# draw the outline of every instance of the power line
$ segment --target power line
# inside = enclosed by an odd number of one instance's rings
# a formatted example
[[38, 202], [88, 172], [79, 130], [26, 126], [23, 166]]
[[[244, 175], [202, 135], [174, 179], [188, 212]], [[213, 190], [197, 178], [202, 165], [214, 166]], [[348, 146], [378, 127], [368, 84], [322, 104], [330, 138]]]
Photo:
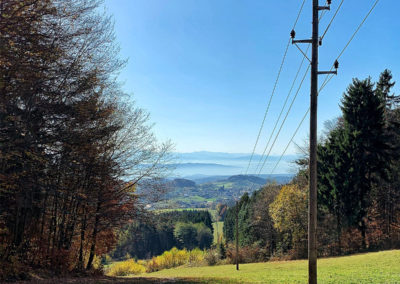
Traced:
[[[324, 88], [330, 81], [334, 76], [335, 75], [331, 75], [330, 78], [329, 75], [330, 74], [328, 74], [320, 88], [320, 90]], [[328, 76], [329, 78], [328, 80]]]
[[330, 27], [332, 23], [339, 11], [341, 7], [344, 2], [344, 0], [342, 0], [336, 11], [331, 20], [327, 26], [322, 36], [321, 35], [321, 40], [323, 39]]
[[312, 66], [310, 65], [309, 65], [304, 75], [297, 91], [294, 97], [293, 98], [291, 103], [284, 118], [272, 144], [268, 153], [264, 160], [264, 161], [259, 171], [259, 175], [265, 165], [265, 164], [278, 137], [288, 116], [289, 113], [299, 92], [310, 68]]
[[[294, 97], [293, 98], [284, 118], [277, 133], [275, 137], [272, 145], [261, 167], [256, 175], [260, 176], [262, 170], [265, 165], [266, 161], [267, 161], [272, 149], [275, 144], [278, 137], [289, 114], [296, 98], [297, 98], [303, 83], [311, 66], [309, 65], [307, 68]], [[278, 122], [279, 122], [280, 118], [285, 106], [286, 106], [287, 101], [297, 79], [299, 72], [306, 57], [303, 57], [301, 64], [297, 72], [288, 95], [286, 99], [285, 103], [281, 110], [281, 112], [277, 120], [266, 147], [265, 148], [263, 154], [260, 159], [256, 169], [256, 172], [262, 160], [274, 132]], [[253, 183], [252, 189], [254, 189], [254, 187], [255, 183]], [[309, 48], [310, 44], [306, 51], [307, 52]]]
[[[286, 97], [285, 101], [282, 107], [279, 115], [277, 120], [276, 121], [273, 129], [267, 143], [261, 156], [257, 165], [255, 172], [258, 170], [258, 166], [259, 167], [272, 138], [273, 134], [274, 134], [279, 121], [287, 104], [288, 100], [296, 82], [299, 74], [303, 65], [304, 61], [306, 57], [303, 57], [303, 58], [298, 69], [287, 96]], [[305, 52], [307, 53], [310, 46], [310, 44]]]
[[[337, 57], [336, 60], [340, 59], [340, 58], [348, 47], [354, 38], [374, 9], [379, 2], [381, 0], [376, 0], [371, 8], [361, 22], [346, 44]], [[270, 176], [274, 172], [281, 161], [288, 148], [297, 134], [300, 128], [308, 114], [310, 110], [311, 109], [308, 109], [302, 118], [299, 124], [291, 138], [285, 148], [278, 161], [270, 173]], [[325, 78], [319, 90], [318, 89], [318, 94], [320, 94], [322, 90], [323, 90], [333, 77], [328, 74]], [[321, 20], [325, 13], [324, 14], [325, 11], [322, 12], [319, 21]], [[340, 7], [343, 4], [341, 3], [336, 12], [338, 12]], [[334, 66], [332, 66], [330, 70], [331, 71], [333, 70]], [[257, 175], [259, 176], [261, 172], [261, 169]], [[334, 17], [331, 19], [331, 23], [333, 21]], [[265, 164], [266, 159], [263, 163]], [[324, 36], [326, 33], [325, 31]]]
[[[283, 57], [281, 63], [276, 80], [275, 81], [273, 89], [268, 103], [266, 111], [265, 111], [263, 119], [255, 142], [249, 162], [245, 174], [247, 174], [257, 146], [262, 130], [264, 126], [267, 115], [269, 111], [270, 105], [276, 89], [277, 84], [279, 80], [282, 69], [286, 58], [291, 39], [289, 39], [288, 43], [287, 43]], [[293, 26], [293, 30], [295, 28], [297, 24], [304, 6], [306, 0], [303, 0], [295, 21]]]
[[[375, 2], [367, 14], [357, 28], [336, 59], [337, 60], [341, 57], [353, 39], [374, 9], [380, 0], [376, 0]], [[293, 140], [301, 126], [308, 114], [310, 110], [311, 109], [308, 109], [299, 124], [296, 130], [289, 141], [279, 159], [270, 173], [271, 174], [274, 172]], [[318, 92], [319, 95], [321, 91], [322, 91], [334, 76], [333, 75], [329, 76], [329, 73], [325, 78], [325, 79], [320, 88]], [[332, 71], [333, 69], [333, 65], [331, 69]]]
[[[303, 116], [300, 122], [291, 138], [285, 148], [279, 159], [270, 173], [270, 176], [274, 172], [281, 160], [286, 152], [288, 148], [292, 142], [294, 143], [293, 139], [297, 134], [298, 131], [302, 125], [305, 119], [308, 116], [310, 109], [309, 107], [306, 112]], [[324, 88], [334, 76], [335, 75], [331, 75], [329, 79], [325, 82], [323, 84], [320, 88], [318, 92], [318, 96]]]
[[252, 153], [246, 170], [246, 175], [248, 172], [248, 170], [254, 155], [256, 147], [257, 147], [258, 143], [262, 130], [264, 126], [267, 115], [268, 114], [272, 99], [276, 89], [277, 84], [279, 80], [280, 76], [285, 60], [288, 50], [291, 40], [290, 38], [289, 40], [286, 47], [282, 60], [278, 73], [277, 77], [274, 84], [273, 90], [270, 97], [267, 107], [266, 111], [265, 111], [263, 119], [260, 127]]
[[[335, 61], [338, 61], [350, 44], [360, 29], [374, 9], [380, 0], [376, 0], [371, 8], [357, 28], [350, 38], [349, 40], [341, 51], [337, 57]], [[325, 78], [323, 84], [322, 82], [321, 88], [326, 86], [325, 85], [333, 78], [331, 76], [328, 80], [329, 74], [327, 74]], [[332, 71], [334, 67], [333, 65], [330, 70]]]
[[[270, 175], [273, 174], [273, 173], [277, 167], [283, 157], [291, 143], [294, 142], [293, 140], [295, 136], [296, 136], [298, 131], [302, 125], [305, 119], [308, 116], [310, 109], [309, 107], [306, 112], [303, 116], [300, 122], [291, 138], [285, 148], [279, 159], [270, 173]], [[318, 91], [318, 95], [320, 94], [325, 87], [334, 76], [335, 75], [331, 75], [329, 79], [323, 83]]]
[[308, 107], [308, 109], [300, 122], [294, 133], [289, 141], [289, 142], [286, 146], [282, 154], [281, 154], [279, 159], [272, 170], [270, 174], [271, 175], [275, 170], [282, 159], [288, 148], [293, 141], [294, 137], [298, 134], [297, 133], [305, 119], [308, 115], [310, 110]]
[[[305, 119], [308, 116], [310, 109], [309, 107], [306, 112], [300, 122], [291, 138], [285, 148], [279, 159], [270, 173], [270, 176], [274, 172], [281, 160], [286, 152], [288, 148], [292, 142], [294, 143], [293, 139], [296, 136], [298, 131], [302, 125]], [[329, 82], [334, 76], [335, 75], [331, 75], [329, 79], [324, 82], [321, 86], [318, 92], [318, 96], [321, 92]], [[327, 76], [329, 76], [328, 74]]]
[[297, 24], [300, 17], [302, 11], [305, 4], [306, 0], [303, 0], [302, 4], [299, 10], [297, 17], [293, 26], [293, 30], [294, 30]]
[[[270, 173], [270, 175], [273, 174], [273, 173], [282, 159], [288, 148], [292, 142], [294, 143], [293, 139], [297, 134], [298, 131], [302, 125], [305, 119], [308, 116], [310, 109], [309, 107], [306, 112], [303, 116], [300, 122], [292, 136], [285, 148], [279, 159]], [[318, 91], [318, 95], [321, 93], [324, 88], [334, 76], [335, 75], [331, 75], [331, 77], [322, 85]]]
[[[274, 140], [273, 145], [272, 145], [268, 154], [262, 166], [259, 171], [259, 172], [255, 175], [259, 177], [262, 170], [271, 151], [271, 150], [275, 143], [277, 138], [279, 135], [291, 109], [298, 94], [301, 88], [305, 78], [310, 68], [310, 65], [309, 65], [303, 77], [294, 97], [292, 100], [288, 110], [287, 111], [284, 119]], [[264, 150], [264, 152], [260, 159], [256, 169], [256, 172], [262, 160], [264, 155], [267, 148], [267, 146]], [[257, 185], [254, 181], [250, 191], [252, 192]], [[298, 74], [301, 69], [299, 68], [298, 73], [297, 71], [296, 78], [297, 78]], [[305, 58], [304, 57], [300, 66], [301, 67], [303, 63]], [[295, 79], [292, 85], [293, 88], [293, 86], [296, 80], [296, 79]], [[290, 91], [286, 99], [287, 100], [291, 91]], [[284, 109], [284, 106], [281, 111], [281, 113]], [[279, 119], [279, 117], [277, 121], [276, 123], [278, 123]], [[272, 133], [271, 135], [270, 139], [272, 137]], [[268, 141], [267, 145], [270, 143]]]
[[374, 9], [380, 0], [376, 0], [374, 4], [369, 11], [354, 33], [348, 42], [339, 55], [336, 59], [337, 60], [342, 56], [344, 52], [347, 48], [358, 32], [367, 19]]

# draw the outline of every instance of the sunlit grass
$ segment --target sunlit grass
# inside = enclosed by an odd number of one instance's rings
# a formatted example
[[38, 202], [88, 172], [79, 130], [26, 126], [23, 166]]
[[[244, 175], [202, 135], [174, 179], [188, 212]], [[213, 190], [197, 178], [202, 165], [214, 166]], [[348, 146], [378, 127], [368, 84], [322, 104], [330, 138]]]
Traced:
[[218, 238], [223, 238], [223, 221], [218, 221], [220, 222], [213, 222], [213, 231], [214, 239], [214, 243], [218, 243]]
[[[240, 264], [240, 271], [236, 271], [234, 265], [227, 265], [207, 267], [179, 268], [169, 269], [142, 275], [146, 277], [169, 278], [178, 278], [191, 279], [206, 283], [307, 283], [307, 260], [300, 260], [298, 261], [292, 261], [272, 262], [248, 264]], [[318, 277], [319, 283], [400, 283], [400, 250], [393, 250], [380, 252], [354, 255], [350, 256], [320, 259], [318, 262]]]

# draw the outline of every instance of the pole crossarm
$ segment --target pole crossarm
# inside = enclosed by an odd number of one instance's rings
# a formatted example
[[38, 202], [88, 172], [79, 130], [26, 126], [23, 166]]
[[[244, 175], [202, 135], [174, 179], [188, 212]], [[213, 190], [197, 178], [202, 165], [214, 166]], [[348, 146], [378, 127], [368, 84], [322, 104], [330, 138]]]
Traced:
[[303, 43], [312, 43], [313, 42], [312, 39], [298, 40], [294, 40], [293, 38], [292, 43], [292, 44]]
[[318, 71], [318, 75], [328, 74], [332, 74], [337, 75], [337, 71]]
[[330, 10], [330, 6], [320, 6], [316, 9], [321, 10]]

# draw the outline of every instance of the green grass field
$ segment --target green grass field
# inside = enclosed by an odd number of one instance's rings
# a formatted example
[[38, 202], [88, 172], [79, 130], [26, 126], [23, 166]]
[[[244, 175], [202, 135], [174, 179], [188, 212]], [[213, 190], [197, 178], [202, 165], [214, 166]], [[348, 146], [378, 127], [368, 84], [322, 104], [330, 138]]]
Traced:
[[205, 208], [171, 208], [167, 208], [165, 209], [159, 209], [152, 211], [156, 213], [161, 213], [175, 211], [186, 211], [190, 210], [199, 211], [209, 211], [213, 219], [216, 215], [217, 214], [215, 209]]
[[218, 243], [218, 237], [221, 238], [221, 235], [223, 239], [223, 221], [219, 221], [221, 222], [213, 222], [213, 226], [214, 232], [213, 231], [214, 239], [214, 243]]
[[[236, 271], [234, 265], [227, 265], [208, 267], [178, 268], [159, 271], [154, 273], [144, 274], [139, 276], [141, 277], [185, 279], [189, 282], [204, 283], [307, 283], [307, 261], [303, 260], [298, 261], [288, 261], [246, 264], [240, 265], [240, 270]], [[341, 257], [320, 259], [318, 262], [318, 277], [319, 283], [400, 283], [400, 250], [394, 250]]]

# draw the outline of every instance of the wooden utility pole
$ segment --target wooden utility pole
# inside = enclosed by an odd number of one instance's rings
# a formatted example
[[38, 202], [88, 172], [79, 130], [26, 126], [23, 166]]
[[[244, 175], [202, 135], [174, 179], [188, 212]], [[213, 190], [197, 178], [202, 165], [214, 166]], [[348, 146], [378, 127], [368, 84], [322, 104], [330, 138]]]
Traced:
[[[311, 68], [311, 80], [310, 103], [310, 148], [309, 171], [309, 197], [308, 232], [308, 260], [309, 284], [317, 284], [317, 236], [316, 232], [317, 224], [317, 110], [318, 88], [318, 74], [337, 74], [337, 71], [330, 71], [318, 72], [318, 51], [319, 45], [322, 45], [322, 39], [319, 39], [319, 10], [330, 10], [331, 1], [327, 0], [328, 6], [319, 6], [319, 0], [313, 0], [312, 7], [312, 38], [307, 40], [294, 40], [295, 32], [293, 29], [291, 35], [293, 44], [302, 43], [308, 43], [312, 45]], [[335, 65], [336, 69], [338, 65], [336, 61]], [[302, 52], [304, 56], [306, 56], [304, 52]]]
[[238, 201], [236, 201], [236, 216], [235, 220], [236, 234], [236, 270], [239, 270], [239, 245], [238, 222], [238, 214], [239, 210]]
[[309, 179], [309, 195], [308, 238], [308, 258], [309, 284], [317, 284], [317, 250], [316, 243], [317, 235], [316, 237], [317, 217], [317, 109], [318, 87], [318, 43], [319, 17], [318, 0], [313, 0], [312, 47], [311, 74], [310, 110], [310, 140]]

